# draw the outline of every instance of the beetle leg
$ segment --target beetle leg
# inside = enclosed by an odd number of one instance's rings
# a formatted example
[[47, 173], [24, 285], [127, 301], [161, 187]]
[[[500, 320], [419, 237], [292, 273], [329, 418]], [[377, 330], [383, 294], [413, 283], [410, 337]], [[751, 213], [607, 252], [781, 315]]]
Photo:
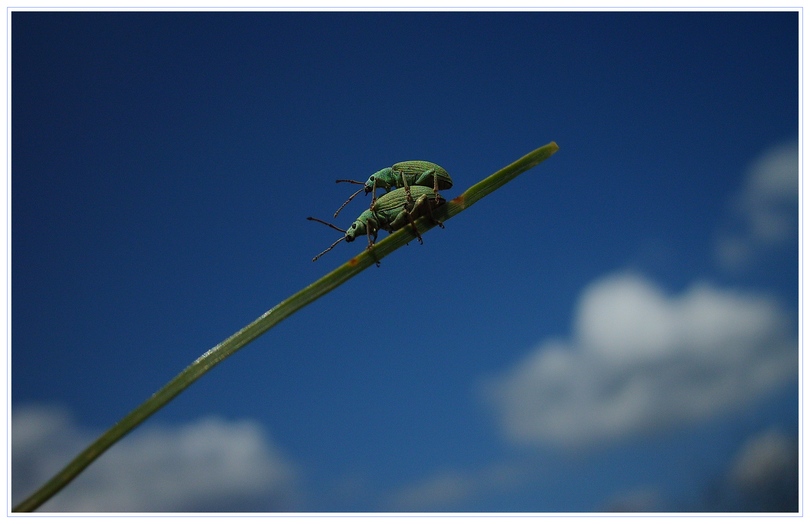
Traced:
[[377, 236], [377, 232], [376, 228], [371, 227], [368, 223], [366, 229], [367, 237], [368, 241], [367, 250], [371, 250], [376, 240]]
[[433, 210], [433, 205], [425, 199], [424, 205], [426, 209], [425, 215], [432, 223], [437, 225], [444, 230], [445, 227], [442, 222], [438, 220], [434, 217], [432, 212]]
[[[420, 244], [424, 244], [421, 235], [416, 226], [413, 216], [412, 211], [408, 209], [404, 209], [403, 212], [406, 213], [408, 219], [410, 223], [414, 233], [418, 240]], [[424, 196], [421, 196], [412, 207], [413, 212], [417, 212], [417, 211], [426, 201]]]
[[374, 210], [376, 202], [376, 177], [372, 185], [372, 200], [369, 209]]
[[415, 234], [420, 244], [424, 244], [420, 233], [417, 227], [416, 226], [412, 216], [411, 213], [406, 211], [408, 218], [413, 229], [414, 234]]
[[380, 267], [380, 262], [377, 258], [373, 248], [373, 244], [371, 244], [366, 248], [369, 252], [377, 267]]
[[373, 249], [374, 244], [377, 238], [377, 228], [370, 223], [371, 221], [367, 225], [367, 232], [368, 244], [366, 249], [371, 255], [377, 267], [380, 267], [380, 261], [377, 259]]
[[435, 174], [435, 170], [433, 170], [434, 172], [434, 201], [437, 205], [438, 204], [440, 197], [438, 190], [438, 178]]
[[413, 199], [411, 195], [410, 188], [404, 171], [402, 171], [401, 174], [403, 186], [401, 186], [405, 189], [406, 201], [406, 206], [413, 203]]
[[438, 204], [440, 196], [438, 192], [439, 189], [438, 184], [439, 180], [435, 172], [435, 168], [431, 168], [424, 171], [418, 178], [416, 182], [417, 185], [424, 185], [430, 176], [433, 176], [434, 181], [433, 185], [435, 200]]

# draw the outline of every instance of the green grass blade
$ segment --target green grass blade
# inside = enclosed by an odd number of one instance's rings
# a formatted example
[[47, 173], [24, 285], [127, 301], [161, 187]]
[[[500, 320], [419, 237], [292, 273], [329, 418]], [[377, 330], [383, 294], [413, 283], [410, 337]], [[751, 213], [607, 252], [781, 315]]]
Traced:
[[[13, 508], [14, 513], [33, 511], [56, 494], [110, 447], [170, 401], [217, 364], [260, 336], [281, 321], [303, 307], [334, 289], [349, 279], [415, 238], [411, 228], [406, 227], [390, 235], [375, 245], [372, 252], [365, 250], [339, 267], [280, 303], [234, 334], [202, 355], [162, 388], [109, 429], [77, 456], [64, 468], [29, 497]], [[548, 158], [559, 149], [556, 143], [552, 142], [533, 151], [474, 185], [459, 196], [435, 211], [434, 217], [442, 221], [446, 221], [522, 173]], [[435, 226], [425, 219], [420, 219], [415, 223], [421, 234]]]

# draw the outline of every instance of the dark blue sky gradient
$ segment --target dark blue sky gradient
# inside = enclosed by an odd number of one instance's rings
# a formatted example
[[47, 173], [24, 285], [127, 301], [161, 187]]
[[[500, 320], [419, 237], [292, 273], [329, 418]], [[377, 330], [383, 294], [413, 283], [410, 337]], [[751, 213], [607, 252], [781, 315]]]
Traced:
[[[707, 496], [748, 437], [774, 425], [796, 435], [796, 382], [713, 417], [629, 436], [579, 454], [561, 456], [551, 444], [517, 446], [504, 437], [481, 392], [483, 383], [515, 365], [544, 340], [575, 338], [574, 312], [586, 286], [610, 274], [628, 271], [645, 275], [667, 294], [679, 295], [697, 280], [774, 298], [797, 319], [797, 245], [770, 250], [742, 271], [725, 271], [712, 257], [719, 234], [734, 228], [733, 203], [753, 162], [771, 148], [798, 140], [798, 14], [794, 12], [375, 12], [16, 12], [11, 13], [12, 407], [59, 406], [93, 437], [118, 420], [208, 349], [364, 248], [363, 243], [341, 244], [315, 263], [310, 260], [339, 234], [304, 219], [310, 214], [327, 220], [355, 187], [333, 183], [336, 178], [361, 179], [400, 160], [425, 159], [446, 167], [455, 182], [448, 198], [542, 144], [557, 141], [560, 152], [416, 243], [412, 243], [287, 320], [213, 370], [146, 424], [177, 428], [209, 415], [258, 422], [298, 473], [297, 500], [283, 508], [304, 511], [385, 511], [398, 509], [390, 494], [442, 471], [479, 472], [498, 462], [535, 464], [539, 473], [467, 498], [416, 507], [457, 511], [603, 511], [621, 493], [643, 485], [656, 485], [662, 511], [729, 509]], [[358, 197], [335, 221], [346, 228], [369, 202]], [[256, 501], [225, 508], [270, 509]]]

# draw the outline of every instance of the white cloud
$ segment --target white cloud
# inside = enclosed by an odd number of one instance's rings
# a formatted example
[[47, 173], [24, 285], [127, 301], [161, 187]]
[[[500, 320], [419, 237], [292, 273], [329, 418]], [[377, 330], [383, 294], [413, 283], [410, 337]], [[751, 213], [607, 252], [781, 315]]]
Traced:
[[715, 250], [717, 260], [725, 269], [743, 269], [757, 258], [762, 252], [778, 247], [798, 242], [798, 146], [794, 143], [776, 147], [768, 151], [755, 161], [749, 169], [743, 187], [731, 200], [732, 221], [737, 221], [737, 227], [733, 230], [729, 227], [719, 236]]
[[483, 389], [498, 418], [505, 435], [512, 441], [531, 444], [588, 445], [645, 431], [698, 420], [742, 406], [792, 379], [797, 373], [798, 345], [791, 318], [777, 303], [767, 297], [719, 289], [703, 282], [694, 285], [678, 296], [669, 296], [653, 283], [636, 275], [620, 274], [601, 279], [585, 289], [577, 307], [574, 332], [569, 340], [546, 340], [512, 368], [489, 380]]
[[[215, 418], [207, 418], [178, 427], [145, 426], [120, 441], [83, 472], [60, 493], [41, 507], [41, 511], [58, 512], [125, 512], [272, 511], [289, 508], [294, 498], [295, 470], [279, 453], [259, 424], [249, 421], [230, 422]], [[97, 435], [77, 426], [66, 411], [51, 407], [28, 407], [14, 407], [12, 422], [12, 473], [13, 503], [18, 502], [60, 469]]]

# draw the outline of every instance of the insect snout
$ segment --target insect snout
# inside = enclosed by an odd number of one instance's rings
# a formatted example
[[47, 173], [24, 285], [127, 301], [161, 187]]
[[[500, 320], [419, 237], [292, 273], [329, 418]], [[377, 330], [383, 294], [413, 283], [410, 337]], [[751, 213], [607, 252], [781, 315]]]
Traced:
[[345, 238], [346, 242], [350, 242], [354, 241], [357, 234], [358, 226], [357, 222], [354, 222], [348, 229], [345, 234]]

